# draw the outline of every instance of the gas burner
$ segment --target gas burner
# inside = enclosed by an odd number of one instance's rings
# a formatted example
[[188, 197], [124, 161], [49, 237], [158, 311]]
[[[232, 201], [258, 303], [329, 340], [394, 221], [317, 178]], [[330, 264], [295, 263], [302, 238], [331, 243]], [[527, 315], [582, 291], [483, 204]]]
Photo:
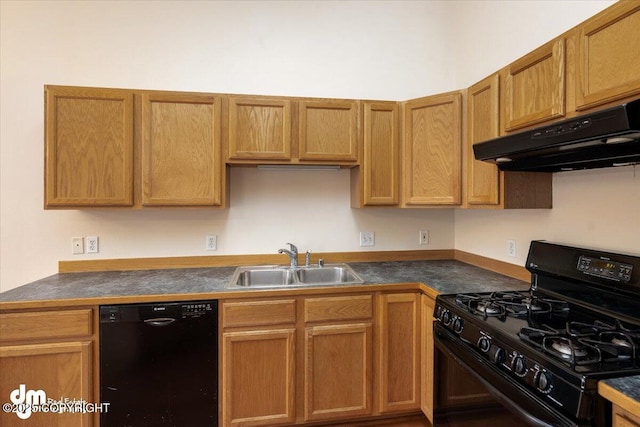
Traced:
[[563, 358], [569, 359], [574, 358], [583, 358], [587, 356], [588, 352], [585, 347], [578, 343], [572, 342], [571, 340], [564, 338], [550, 338], [548, 346], [547, 344], [546, 349], [559, 355]]
[[488, 316], [498, 316], [504, 313], [504, 309], [497, 303], [492, 301], [481, 301], [476, 304], [475, 310], [481, 314]]

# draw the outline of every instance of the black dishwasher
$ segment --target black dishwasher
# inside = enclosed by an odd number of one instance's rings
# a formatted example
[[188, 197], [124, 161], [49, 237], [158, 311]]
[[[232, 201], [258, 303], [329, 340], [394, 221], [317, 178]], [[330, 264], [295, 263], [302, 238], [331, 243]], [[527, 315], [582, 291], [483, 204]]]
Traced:
[[216, 427], [218, 423], [218, 345], [217, 333], [218, 319], [217, 300], [145, 304], [129, 304], [100, 306], [100, 401], [109, 403], [108, 411], [101, 413], [100, 427]]

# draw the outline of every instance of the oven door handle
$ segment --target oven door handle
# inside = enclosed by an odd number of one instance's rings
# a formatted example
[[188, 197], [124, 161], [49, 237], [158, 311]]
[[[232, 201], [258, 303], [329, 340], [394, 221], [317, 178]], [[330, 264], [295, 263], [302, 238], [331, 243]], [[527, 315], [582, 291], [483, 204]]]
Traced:
[[[443, 351], [463, 367], [484, 385], [492, 395], [498, 399], [504, 406], [517, 416], [526, 421], [529, 425], [537, 427], [580, 427], [591, 424], [578, 424], [558, 412], [529, 392], [522, 390], [527, 396], [529, 402], [538, 402], [546, 415], [552, 415], [553, 420], [548, 422], [534, 415], [520, 404], [519, 404], [484, 378], [479, 372], [459, 357], [456, 354], [449, 346], [456, 348], [458, 338], [452, 335], [446, 330], [439, 325], [437, 321], [434, 324], [434, 342], [439, 349]], [[492, 370], [496, 369], [487, 361], [477, 361]], [[468, 351], [463, 348], [462, 351]]]

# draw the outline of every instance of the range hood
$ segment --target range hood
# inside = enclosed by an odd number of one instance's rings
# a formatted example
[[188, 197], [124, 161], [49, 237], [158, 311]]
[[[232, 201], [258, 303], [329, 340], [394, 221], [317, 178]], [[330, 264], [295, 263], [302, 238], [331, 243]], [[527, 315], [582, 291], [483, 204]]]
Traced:
[[619, 166], [640, 163], [640, 98], [625, 104], [558, 122], [542, 127], [513, 134], [474, 144], [473, 148], [476, 159], [496, 163], [499, 169], [505, 171], [528, 171], [551, 172]]

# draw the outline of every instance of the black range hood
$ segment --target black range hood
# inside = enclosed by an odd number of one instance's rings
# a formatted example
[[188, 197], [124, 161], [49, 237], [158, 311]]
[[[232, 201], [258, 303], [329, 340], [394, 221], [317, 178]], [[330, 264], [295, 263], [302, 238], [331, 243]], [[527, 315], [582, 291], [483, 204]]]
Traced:
[[508, 135], [472, 145], [476, 159], [496, 163], [499, 169], [505, 171], [528, 171], [551, 172], [619, 166], [640, 163], [640, 98], [625, 104], [573, 118], [534, 129]]

